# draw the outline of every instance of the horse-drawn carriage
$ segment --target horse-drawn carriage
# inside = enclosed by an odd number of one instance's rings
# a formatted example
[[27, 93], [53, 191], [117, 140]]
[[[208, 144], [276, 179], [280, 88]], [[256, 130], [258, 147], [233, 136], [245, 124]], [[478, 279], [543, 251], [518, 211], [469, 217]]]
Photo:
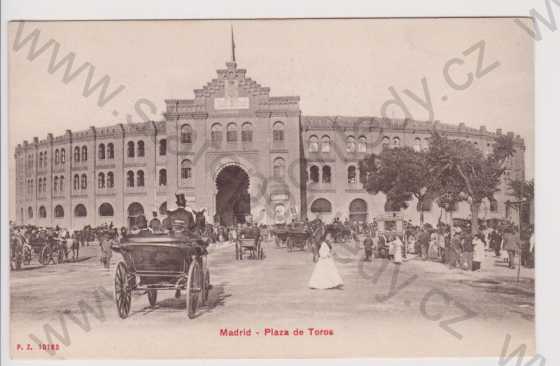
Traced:
[[288, 229], [286, 224], [275, 224], [270, 231], [274, 239], [276, 246], [281, 248], [286, 246], [287, 244], [288, 233]]
[[237, 236], [235, 243], [235, 252], [237, 260], [241, 260], [244, 258], [244, 254], [248, 254], [247, 258], [262, 260], [264, 257], [264, 250], [262, 246], [262, 237], [258, 228], [251, 227], [240, 230]]
[[352, 231], [349, 225], [345, 224], [341, 222], [337, 222], [330, 224], [326, 225], [326, 231], [331, 234], [335, 242], [340, 243], [345, 242], [352, 238]]
[[302, 223], [293, 223], [287, 227], [286, 244], [288, 251], [292, 251], [296, 249], [303, 250], [310, 247], [310, 238], [311, 234], [308, 228]]
[[206, 304], [210, 287], [210, 276], [206, 263], [207, 247], [208, 243], [199, 236], [188, 232], [152, 233], [146, 230], [136, 234], [125, 236], [120, 243], [113, 245], [112, 249], [123, 257], [117, 263], [114, 274], [115, 298], [118, 315], [122, 318], [126, 318], [130, 312], [132, 296], [132, 292], [146, 293], [151, 307], [156, 305], [158, 291], [168, 290], [175, 291], [177, 297], [183, 289], [186, 293], [186, 312], [189, 318], [194, 318], [200, 305]]

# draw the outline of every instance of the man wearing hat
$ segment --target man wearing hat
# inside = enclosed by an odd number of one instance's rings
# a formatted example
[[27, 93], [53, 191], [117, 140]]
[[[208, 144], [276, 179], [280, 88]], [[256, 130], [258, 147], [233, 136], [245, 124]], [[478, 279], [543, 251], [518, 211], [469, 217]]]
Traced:
[[167, 224], [167, 229], [171, 229], [175, 226], [182, 226], [184, 230], [191, 230], [195, 227], [195, 222], [193, 214], [185, 209], [186, 205], [186, 200], [184, 194], [176, 194], [176, 204], [178, 208], [172, 211], [168, 211], [166, 212], [168, 216], [166, 224]]

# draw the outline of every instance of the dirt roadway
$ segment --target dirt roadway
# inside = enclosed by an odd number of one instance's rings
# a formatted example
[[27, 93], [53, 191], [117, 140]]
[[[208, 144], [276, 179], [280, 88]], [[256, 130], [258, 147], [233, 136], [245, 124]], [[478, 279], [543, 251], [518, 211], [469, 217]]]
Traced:
[[[184, 299], [175, 300], [171, 292], [159, 294], [156, 309], [149, 308], [146, 295], [133, 296], [131, 315], [125, 321], [118, 318], [112, 296], [112, 273], [100, 265], [95, 248], [91, 247], [81, 251], [85, 258], [81, 262], [30, 268], [10, 274], [11, 300], [12, 358], [124, 358], [309, 357], [409, 357], [496, 356], [501, 353], [506, 335], [512, 335], [508, 354], [520, 344], [525, 344], [530, 353], [534, 352], [534, 295], [532, 275], [523, 277], [520, 284], [515, 283], [513, 271], [496, 267], [490, 257], [483, 265], [483, 271], [478, 273], [449, 270], [440, 264], [413, 259], [398, 266], [380, 259], [370, 263], [359, 262], [361, 254], [336, 246], [337, 266], [345, 283], [344, 290], [310, 290], [306, 286], [313, 268], [310, 253], [288, 251], [267, 243], [264, 261], [235, 261], [232, 246], [213, 249], [208, 258], [213, 286], [209, 304], [194, 321], [186, 317]], [[52, 354], [38, 349], [35, 339], [41, 342], [58, 344], [60, 350]], [[224, 337], [223, 329], [246, 335]], [[86, 309], [85, 318], [79, 307]]]

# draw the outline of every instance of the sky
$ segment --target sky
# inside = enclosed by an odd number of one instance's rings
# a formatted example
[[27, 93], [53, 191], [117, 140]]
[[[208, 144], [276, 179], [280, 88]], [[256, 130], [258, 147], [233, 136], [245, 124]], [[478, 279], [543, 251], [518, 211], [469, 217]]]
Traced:
[[[77, 130], [123, 123], [143, 120], [135, 108], [138, 102], [148, 119], [161, 120], [166, 98], [194, 98], [193, 89], [204, 87], [231, 58], [231, 28], [235, 36], [235, 50], [238, 67], [247, 69], [247, 76], [270, 88], [272, 96], [299, 95], [303, 115], [381, 116], [388, 101], [393, 100], [392, 89], [400, 97], [412, 118], [420, 120], [432, 119], [454, 124], [463, 123], [475, 129], [484, 124], [491, 132], [498, 128], [521, 135], [526, 143], [526, 176], [533, 178], [534, 140], [534, 72], [533, 41], [511, 18], [450, 18], [446, 19], [397, 19], [190, 21], [82, 21], [11, 23], [9, 27], [9, 147], [11, 157], [16, 144], [37, 136], [43, 140], [49, 132], [59, 136], [67, 129]], [[92, 85], [107, 75], [110, 81], [106, 94], [119, 90], [104, 106], [98, 104], [99, 89], [85, 97], [83, 91], [89, 69], [92, 73]], [[64, 67], [52, 69], [63, 57], [70, 53], [74, 55], [74, 71], [84, 67], [72, 81], [64, 82]], [[29, 61], [30, 42], [22, 45], [24, 39], [34, 31], [38, 34], [36, 51], [45, 46], [43, 53]], [[404, 117], [402, 109], [393, 105], [384, 112], [390, 117]], [[58, 50], [56, 63], [51, 60], [54, 50]], [[19, 50], [13, 49], [19, 33]], [[151, 111], [146, 101], [156, 106]], [[11, 178], [11, 193], [15, 192]]]

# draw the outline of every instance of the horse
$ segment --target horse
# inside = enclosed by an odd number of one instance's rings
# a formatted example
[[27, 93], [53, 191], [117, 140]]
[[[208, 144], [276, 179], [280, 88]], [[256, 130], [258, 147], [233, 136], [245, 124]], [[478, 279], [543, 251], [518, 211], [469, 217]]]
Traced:
[[324, 236], [326, 232], [326, 226], [319, 220], [312, 220], [309, 225], [311, 233], [309, 240], [310, 240], [313, 257], [313, 262], [317, 262], [319, 255], [319, 249], [321, 245]]

